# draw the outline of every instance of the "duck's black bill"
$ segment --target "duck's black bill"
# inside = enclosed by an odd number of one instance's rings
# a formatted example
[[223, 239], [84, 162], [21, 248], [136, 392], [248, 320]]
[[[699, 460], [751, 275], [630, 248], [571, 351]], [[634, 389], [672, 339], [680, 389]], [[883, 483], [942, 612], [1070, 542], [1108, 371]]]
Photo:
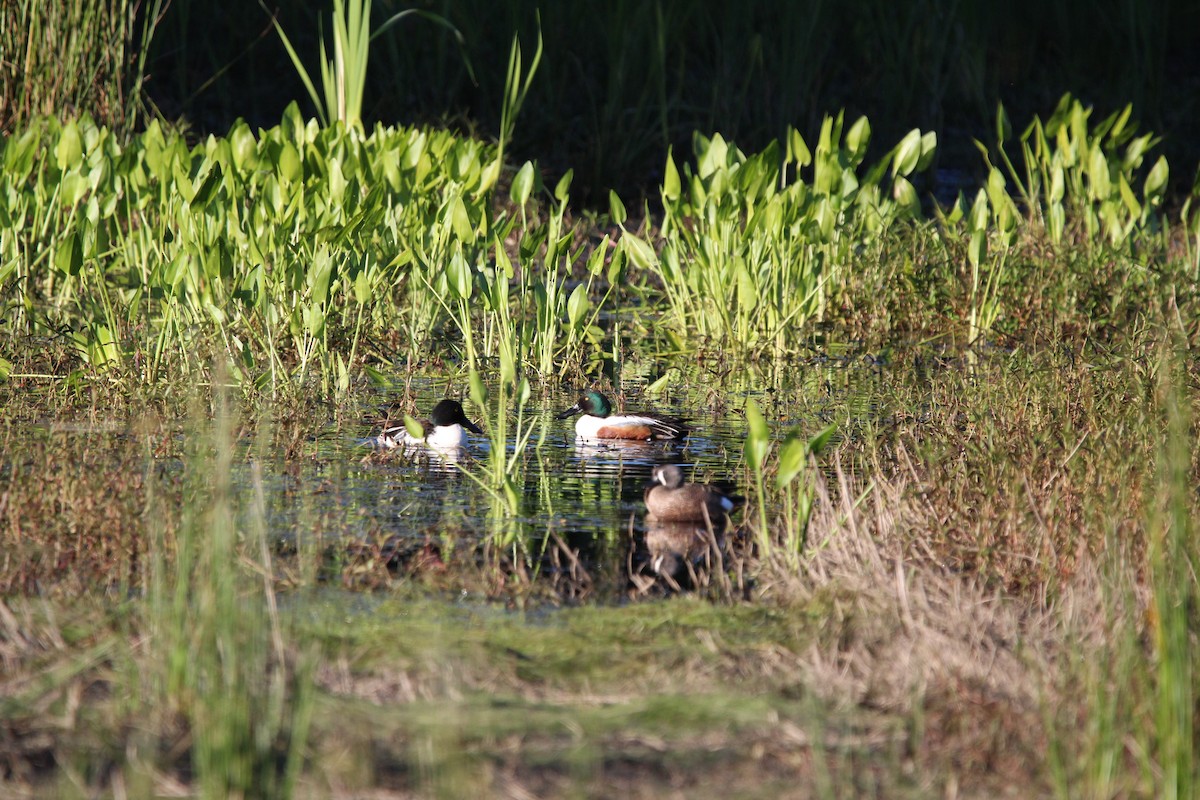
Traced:
[[483, 435], [484, 433], [482, 429], [471, 421], [464, 418], [461, 423], [463, 427], [472, 432], [479, 435]]
[[583, 410], [578, 403], [567, 410], [556, 415], [556, 419], [564, 419], [581, 412]]

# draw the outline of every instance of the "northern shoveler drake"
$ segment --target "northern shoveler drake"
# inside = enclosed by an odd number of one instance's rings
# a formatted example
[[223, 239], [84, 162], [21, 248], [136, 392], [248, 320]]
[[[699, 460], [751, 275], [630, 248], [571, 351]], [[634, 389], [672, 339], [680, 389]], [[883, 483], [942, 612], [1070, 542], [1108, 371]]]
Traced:
[[660, 465], [653, 468], [651, 482], [644, 491], [644, 501], [650, 515], [661, 521], [686, 522], [719, 521], [739, 504], [743, 498], [728, 496], [715, 486], [702, 484], [685, 484], [682, 468], [677, 465]]
[[403, 424], [385, 429], [377, 439], [378, 445], [384, 449], [409, 448], [424, 445], [435, 448], [456, 448], [462, 446], [465, 441], [464, 428], [476, 434], [484, 433], [477, 425], [468, 420], [460, 403], [452, 399], [444, 399], [433, 408], [429, 420], [418, 420], [423, 432], [422, 437], [414, 437]]
[[588, 439], [608, 439], [646, 441], [653, 440], [678, 439], [687, 435], [688, 428], [684, 420], [651, 413], [614, 415], [609, 400], [602, 394], [594, 390], [589, 390], [580, 397], [575, 405], [558, 415], [557, 419], [564, 419], [578, 413], [583, 414], [575, 423], [576, 435]]

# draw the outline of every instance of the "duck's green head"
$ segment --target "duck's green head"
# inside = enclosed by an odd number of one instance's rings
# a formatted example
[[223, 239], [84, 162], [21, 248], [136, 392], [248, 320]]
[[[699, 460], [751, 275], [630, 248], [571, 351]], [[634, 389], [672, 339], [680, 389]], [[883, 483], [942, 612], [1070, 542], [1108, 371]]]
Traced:
[[574, 406], [558, 415], [559, 420], [578, 413], [582, 413], [603, 418], [611, 415], [611, 406], [609, 400], [602, 394], [594, 390], [589, 390], [582, 394]]

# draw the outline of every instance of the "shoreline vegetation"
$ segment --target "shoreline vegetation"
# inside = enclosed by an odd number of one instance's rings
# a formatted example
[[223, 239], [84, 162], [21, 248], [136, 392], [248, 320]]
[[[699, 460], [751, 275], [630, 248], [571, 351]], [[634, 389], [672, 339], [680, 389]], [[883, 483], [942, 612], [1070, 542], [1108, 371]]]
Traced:
[[[294, 102], [269, 128], [239, 122], [199, 139], [157, 119], [138, 132], [79, 113], [32, 113], [0, 138], [0, 404], [0, 786], [14, 797], [760, 796], [765, 797], [1192, 797], [1197, 783], [1197, 416], [1200, 231], [1192, 194], [1173, 190], [1194, 165], [1167, 162], [1159, 135], [1140, 129], [1130, 105], [1101, 111], [1071, 95], [1026, 122], [999, 108], [987, 141], [917, 127], [881, 142], [866, 117], [838, 111], [754, 150], [713, 129], [660, 152], [661, 176], [645, 201], [613, 192], [581, 212], [569, 170], [559, 176], [506, 150], [544, 50], [512, 43], [500, 143], [432, 127], [308, 119]], [[744, 440], [728, 459], [745, 504], [719, 553], [679, 583], [645, 581], [619, 557], [597, 554], [528, 519], [529, 496], [552, 497], [558, 485], [537, 454], [546, 445], [549, 399], [583, 383], [744, 425]], [[414, 382], [452, 387], [484, 432], [487, 454], [450, 469], [480, 487], [488, 510], [392, 547], [363, 537], [350, 549], [342, 519], [313, 509], [306, 497], [342, 487], [316, 444], [327, 431], [356, 436], [383, 394], [413, 410]], [[785, 379], [838, 349], [877, 375], [869, 403], [822, 382]], [[979, 183], [937, 202], [925, 190], [945, 148], [977, 152]], [[132, 16], [89, 27], [125, 44], [153, 34]], [[282, 544], [270, 531], [281, 504], [305, 533]]]

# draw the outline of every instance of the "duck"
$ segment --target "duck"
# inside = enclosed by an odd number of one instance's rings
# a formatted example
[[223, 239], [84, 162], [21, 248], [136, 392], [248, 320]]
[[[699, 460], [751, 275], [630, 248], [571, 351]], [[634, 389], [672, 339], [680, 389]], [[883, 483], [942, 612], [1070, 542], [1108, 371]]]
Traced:
[[687, 435], [689, 430], [684, 420], [655, 413], [647, 413], [614, 415], [608, 398], [596, 390], [590, 390], [581, 395], [573, 407], [557, 415], [556, 419], [565, 419], [576, 414], [582, 414], [575, 424], [576, 436], [587, 439], [646, 441], [679, 439]]
[[378, 446], [384, 449], [411, 448], [423, 445], [434, 448], [442, 449], [459, 448], [466, 442], [465, 429], [477, 434], [483, 434], [482, 430], [468, 419], [461, 404], [454, 399], [444, 399], [435, 405], [428, 420], [417, 420], [424, 434], [416, 438], [403, 424], [385, 428], [377, 439]]
[[719, 533], [712, 537], [703, 523], [667, 521], [653, 519], [646, 522], [645, 541], [649, 557], [647, 564], [653, 573], [666, 578], [677, 585], [690, 579], [709, 568], [719, 555], [719, 550], [723, 545], [723, 536]]
[[659, 521], [676, 522], [690, 522], [719, 521], [742, 502], [742, 498], [728, 495], [715, 486], [704, 484], [684, 483], [683, 469], [677, 465], [658, 465], [653, 468], [650, 482], [644, 492], [644, 501], [650, 516]]

